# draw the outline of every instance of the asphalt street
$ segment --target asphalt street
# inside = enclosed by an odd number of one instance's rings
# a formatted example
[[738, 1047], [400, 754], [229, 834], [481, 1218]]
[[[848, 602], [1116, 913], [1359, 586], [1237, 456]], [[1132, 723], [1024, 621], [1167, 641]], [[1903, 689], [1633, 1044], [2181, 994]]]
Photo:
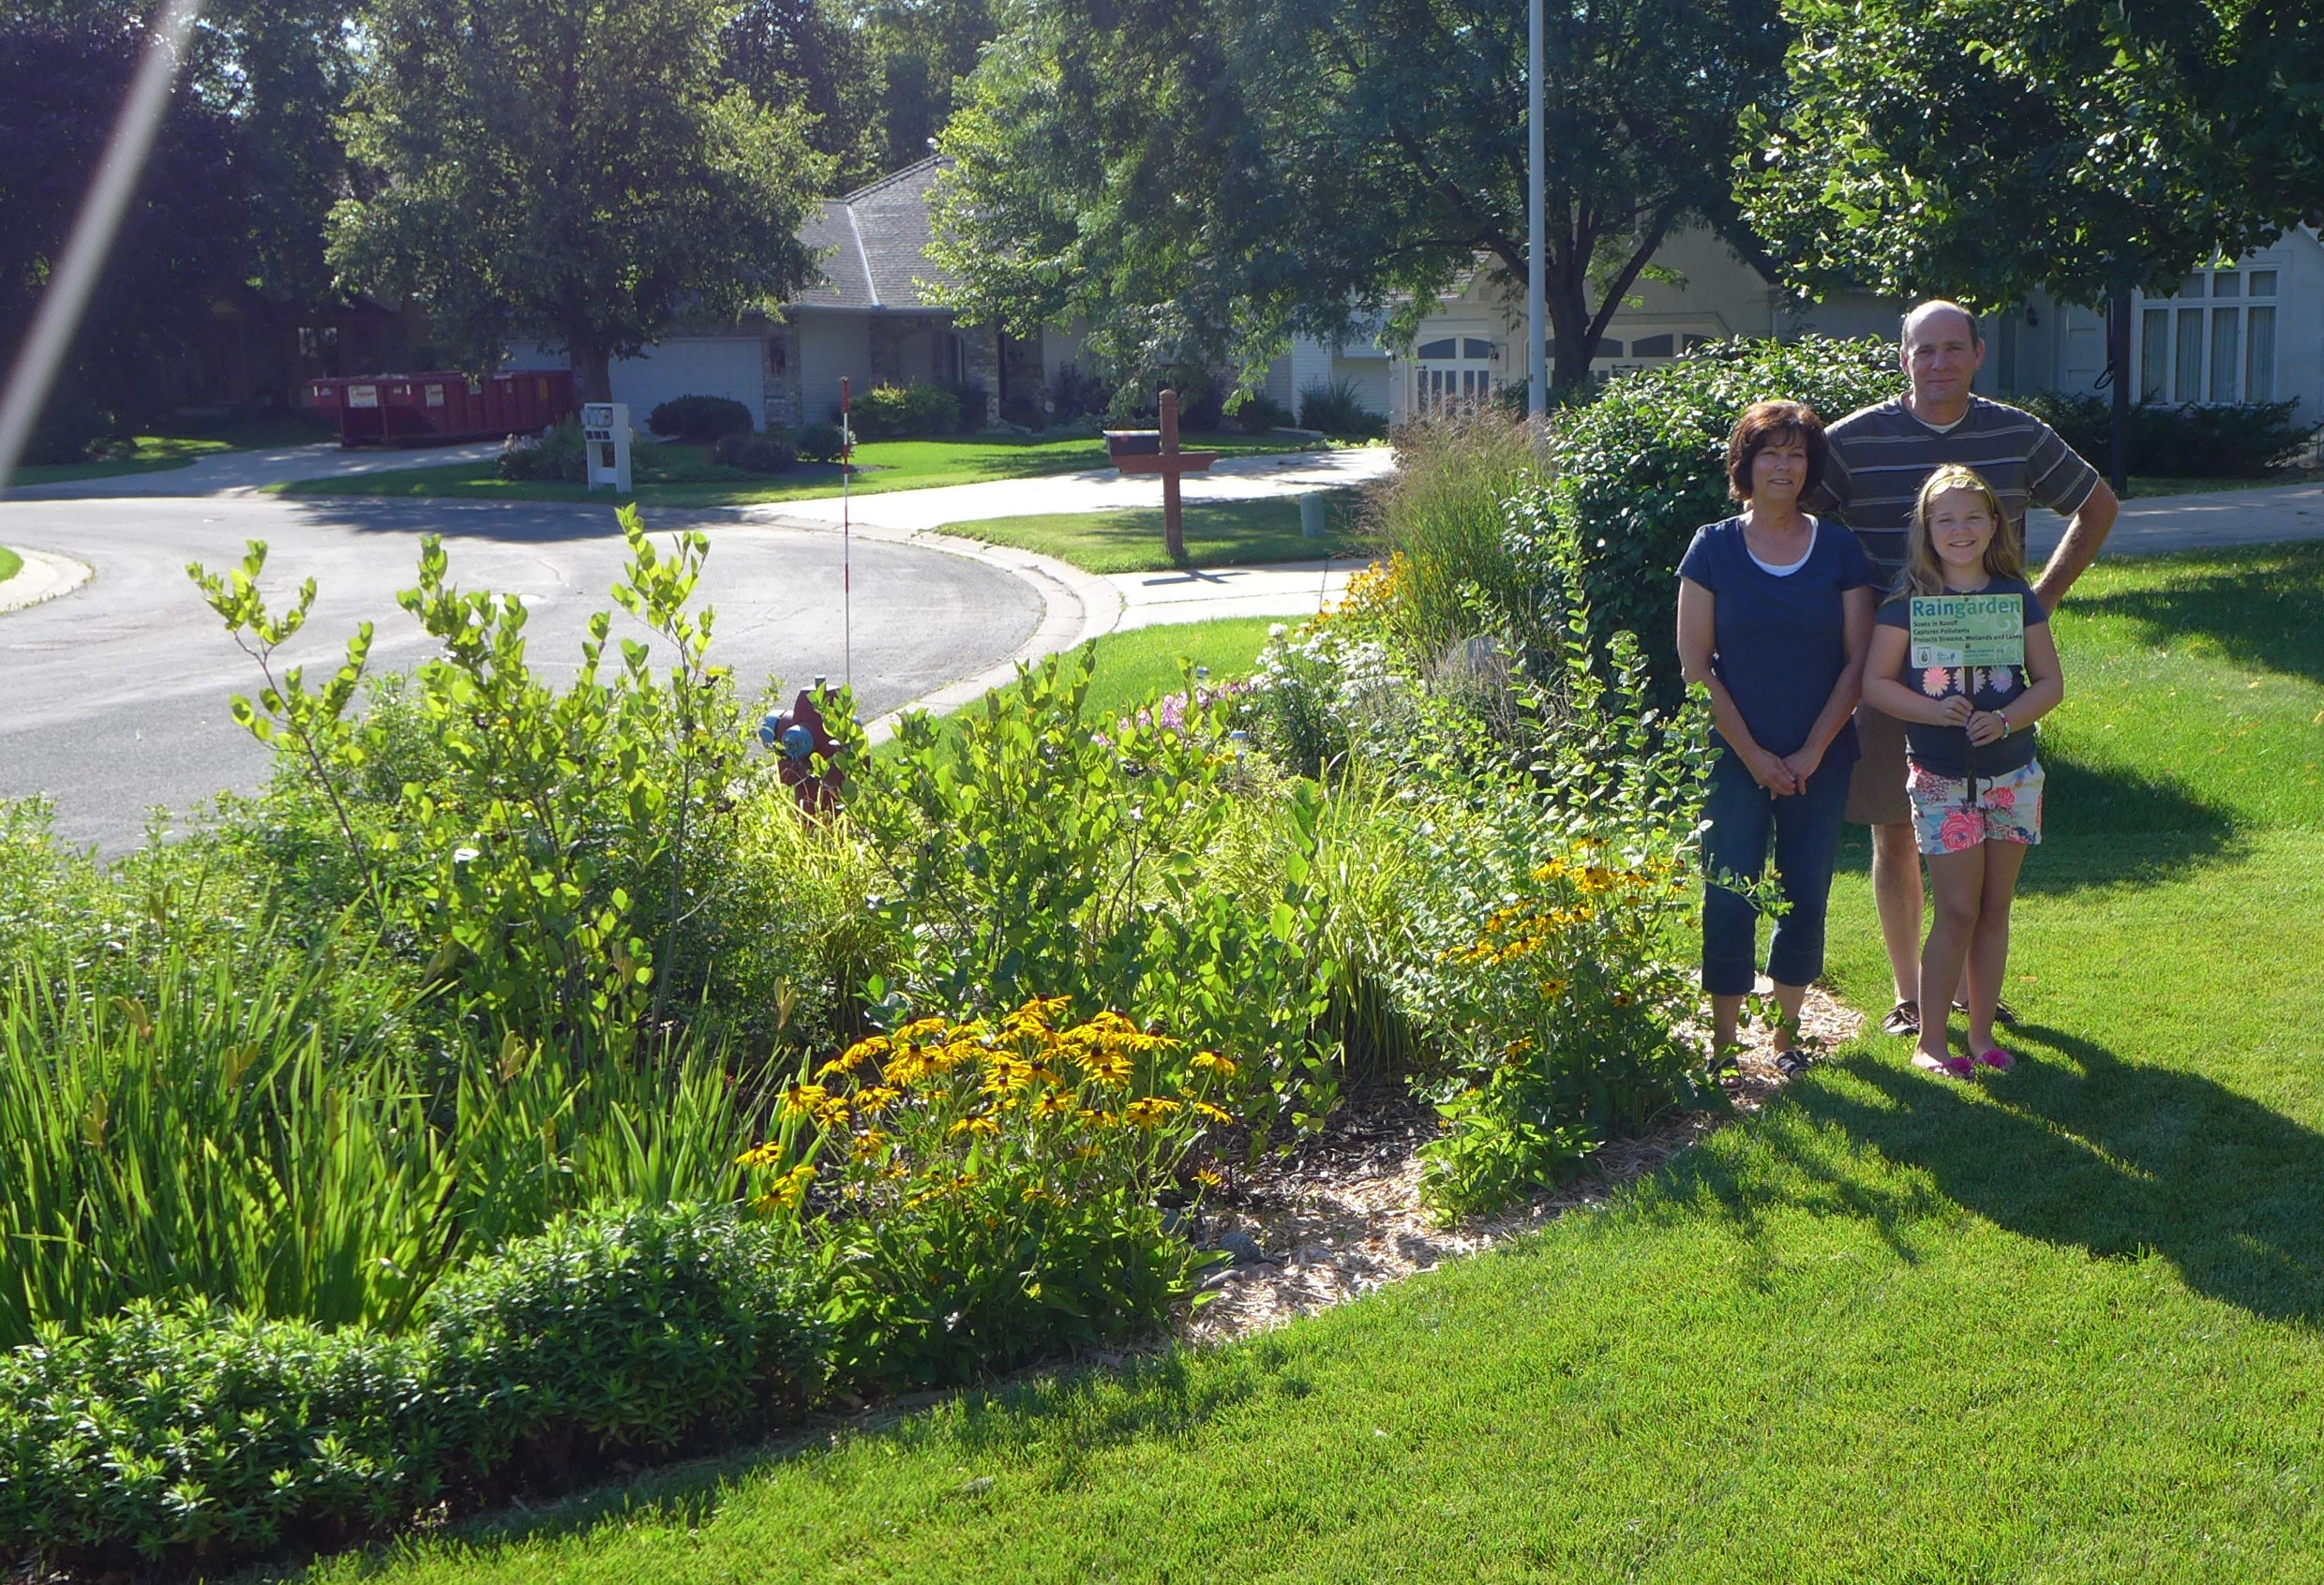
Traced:
[[[589, 614], [612, 610], [614, 635], [646, 636], [607, 595], [626, 556], [610, 507], [262, 497], [0, 501], [0, 543], [71, 557], [95, 568], [95, 578], [69, 595], [0, 616], [0, 799], [45, 793], [55, 801], [59, 834], [114, 854], [135, 845], [153, 808], [190, 812], [224, 790], [251, 790], [264, 779], [268, 755], [229, 716], [231, 695], [256, 693], [262, 679], [186, 576], [189, 560], [221, 570], [237, 564], [249, 538], [271, 546], [262, 587], [279, 602], [311, 576], [320, 587], [311, 620], [279, 660], [321, 672], [337, 668], [345, 638], [365, 619], [375, 622], [374, 669], [406, 669], [425, 658], [430, 641], [394, 597], [413, 583], [422, 534], [442, 535], [455, 585], [516, 593], [526, 602], [532, 663], [561, 680], [571, 672]], [[1044, 614], [1040, 590], [1004, 568], [933, 547], [858, 539], [853, 546], [852, 669], [866, 719], [1008, 658], [1033, 635]], [[840, 536], [813, 527], [732, 521], [715, 514], [648, 514], [657, 533], [700, 521], [713, 540], [698, 601], [717, 610], [712, 659], [730, 667], [748, 698], [772, 676], [795, 688], [818, 674], [845, 676]]]

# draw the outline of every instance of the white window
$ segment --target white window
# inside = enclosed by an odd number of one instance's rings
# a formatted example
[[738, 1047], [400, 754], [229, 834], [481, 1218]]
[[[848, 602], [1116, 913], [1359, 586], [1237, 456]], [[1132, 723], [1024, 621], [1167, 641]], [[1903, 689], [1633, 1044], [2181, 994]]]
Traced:
[[1483, 406], [1491, 401], [1500, 382], [1496, 375], [1493, 343], [1485, 338], [1471, 336], [1447, 336], [1420, 343], [1415, 350], [1414, 411], [1419, 416], [1443, 415]]
[[2279, 276], [2273, 268], [2224, 268], [2192, 273], [2170, 300], [2137, 300], [2137, 388], [2140, 401], [2180, 404], [2260, 402], [2275, 400], [2275, 344]]

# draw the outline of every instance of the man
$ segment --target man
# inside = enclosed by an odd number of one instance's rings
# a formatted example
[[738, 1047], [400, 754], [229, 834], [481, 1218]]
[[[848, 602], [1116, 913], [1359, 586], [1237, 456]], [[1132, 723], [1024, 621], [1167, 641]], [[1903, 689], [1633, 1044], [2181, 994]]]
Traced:
[[[2104, 480], [2047, 425], [2025, 411], [1975, 396], [1971, 388], [1987, 351], [1972, 315], [1955, 303], [1933, 299], [1913, 308], [1904, 319], [1899, 359], [1911, 383], [1908, 395], [1852, 413], [1829, 428], [1830, 456], [1821, 486], [1801, 504], [1815, 513], [1835, 512], [1857, 535], [1874, 567], [1877, 588], [1883, 591], [1901, 568], [1912, 514], [1921, 484], [1939, 465], [1960, 464], [1974, 468], [1992, 484], [2021, 546], [2028, 501], [2040, 502], [2070, 519], [2063, 538], [2035, 583], [2044, 608], [2052, 610], [2096, 555], [2118, 514], [2119, 501]], [[1896, 1004], [1882, 1024], [1891, 1034], [1917, 1035], [1921, 1014], [1918, 969], [1924, 905], [1921, 871], [1907, 794], [1903, 724], [1866, 707], [1854, 717], [1861, 749], [1845, 812], [1848, 820], [1871, 826], [1873, 889], [1896, 989]]]

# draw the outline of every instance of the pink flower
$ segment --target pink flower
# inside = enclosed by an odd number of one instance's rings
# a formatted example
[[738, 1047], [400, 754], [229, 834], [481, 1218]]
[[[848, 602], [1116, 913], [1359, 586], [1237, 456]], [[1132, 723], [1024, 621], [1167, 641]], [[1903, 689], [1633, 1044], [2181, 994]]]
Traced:
[[1939, 666], [1929, 666], [1923, 671], [1921, 682], [1922, 691], [1930, 697], [1942, 697], [1949, 692], [1952, 684], [1952, 675], [1949, 668]]
[[1976, 845], [1984, 839], [1981, 824], [1968, 810], [1956, 809], [1947, 815], [1939, 833], [1940, 842], [1945, 853], [1958, 852]]
[[2015, 805], [2015, 792], [2011, 787], [1990, 784], [1984, 791], [1984, 800], [1987, 807], [1998, 809], [2012, 809]]

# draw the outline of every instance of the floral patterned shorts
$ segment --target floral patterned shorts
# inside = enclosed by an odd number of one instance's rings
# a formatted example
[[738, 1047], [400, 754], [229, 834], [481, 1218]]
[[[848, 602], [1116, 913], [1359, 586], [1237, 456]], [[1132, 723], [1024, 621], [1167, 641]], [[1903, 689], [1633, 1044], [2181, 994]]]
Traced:
[[1918, 849], [1924, 856], [1961, 852], [1988, 840], [2034, 845], [2040, 842], [2045, 772], [2038, 759], [1997, 777], [1977, 780], [1977, 802], [1971, 803], [1969, 782], [1935, 774], [1915, 764], [1909, 769], [1908, 785]]

